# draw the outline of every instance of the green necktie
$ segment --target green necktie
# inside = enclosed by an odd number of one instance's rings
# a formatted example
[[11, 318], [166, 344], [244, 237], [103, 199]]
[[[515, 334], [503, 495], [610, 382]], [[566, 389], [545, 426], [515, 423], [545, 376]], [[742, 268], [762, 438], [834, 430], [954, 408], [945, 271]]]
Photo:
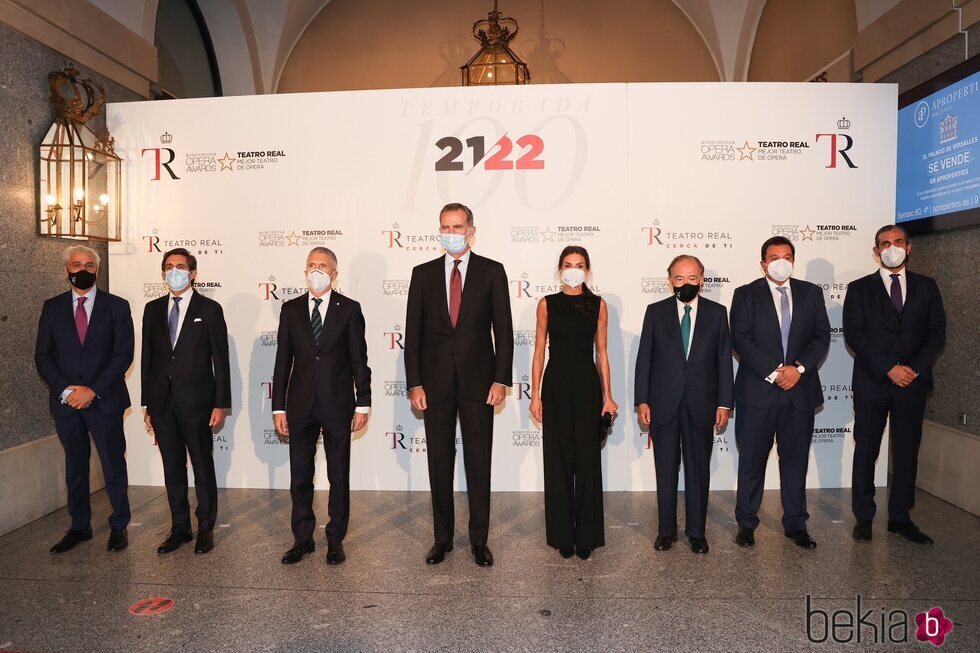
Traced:
[[686, 359], [688, 355], [690, 346], [691, 324], [691, 319], [690, 315], [691, 309], [691, 305], [684, 305], [684, 316], [682, 317], [680, 325], [684, 350]]

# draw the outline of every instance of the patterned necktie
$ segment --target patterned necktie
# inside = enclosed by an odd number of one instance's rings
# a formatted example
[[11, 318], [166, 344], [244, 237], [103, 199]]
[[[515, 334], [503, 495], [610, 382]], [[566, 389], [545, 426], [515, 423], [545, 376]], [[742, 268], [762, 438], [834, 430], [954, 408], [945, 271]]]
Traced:
[[450, 299], [449, 306], [451, 323], [454, 329], [457, 324], [461, 302], [462, 286], [461, 274], [459, 270], [459, 266], [461, 261], [457, 259], [454, 263], [454, 267], [450, 279]]
[[322, 332], [322, 317], [319, 309], [322, 302], [322, 298], [313, 298], [314, 306], [311, 316], [311, 322], [313, 338], [315, 346], [318, 350]]
[[179, 303], [183, 297], [173, 297], [174, 305], [170, 312], [168, 319], [169, 332], [172, 349], [174, 348], [176, 343], [180, 312], [179, 307]]
[[87, 297], [79, 297], [77, 301], [77, 307], [75, 313], [75, 320], [76, 328], [80, 344], [84, 345], [85, 339], [87, 334], [88, 322], [88, 317], [84, 307]]
[[780, 324], [781, 339], [784, 357], [784, 363], [787, 359], [788, 353], [788, 342], [791, 323], [791, 315], [788, 294], [788, 289], [785, 287], [778, 287], [777, 290], [780, 294], [780, 313], [781, 317]]
[[686, 359], [689, 354], [691, 329], [691, 316], [690, 318], [691, 309], [691, 305], [684, 305], [684, 313], [680, 325], [685, 357]]
[[900, 282], [898, 274], [890, 274], [891, 279], [890, 294], [891, 300], [897, 311], [897, 312], [901, 313], [903, 309], [903, 302]]

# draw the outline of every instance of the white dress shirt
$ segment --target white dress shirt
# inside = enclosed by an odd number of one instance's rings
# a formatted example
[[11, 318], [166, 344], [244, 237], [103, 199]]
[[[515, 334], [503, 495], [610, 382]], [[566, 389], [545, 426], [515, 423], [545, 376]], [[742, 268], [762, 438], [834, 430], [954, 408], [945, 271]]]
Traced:
[[[73, 287], [71, 291], [72, 301], [71, 313], [73, 318], [77, 309], [79, 297], [80, 298], [85, 296], [86, 300], [82, 305], [86, 313], [86, 321], [90, 324], [95, 299], [97, 294], [97, 288], [94, 284], [88, 291], [81, 293]], [[67, 388], [61, 393], [60, 400], [62, 404], [66, 403], [66, 398], [74, 391]]]
[[[314, 298], [313, 293], [308, 293], [308, 314], [312, 322], [313, 310], [319, 310], [321, 321], [321, 326], [326, 324], [325, 318], [328, 311], [332, 294], [332, 288], [319, 298]], [[355, 412], [360, 413], [370, 413], [370, 407], [364, 406], [355, 407]], [[287, 413], [283, 410], [274, 410], [273, 415]], [[318, 307], [313, 299], [322, 299]]]
[[891, 297], [891, 289], [892, 283], [891, 274], [897, 274], [901, 291], [903, 306], [906, 301], [907, 290], [906, 273], [906, 269], [904, 268], [897, 272], [893, 272], [881, 266], [880, 271], [880, 275], [883, 281], [887, 295]]
[[[679, 322], [682, 321], [685, 313], [684, 308], [689, 305], [691, 307], [690, 316], [691, 328], [690, 335], [691, 339], [689, 343], [689, 347], [693, 346], [693, 340], [698, 309], [699, 296], [698, 294], [689, 304], [685, 304], [675, 297]], [[729, 407], [720, 406], [717, 408], [722, 408], [726, 410], [730, 410]]]
[[[444, 258], [445, 266], [445, 279], [447, 302], [448, 307], [451, 303], [451, 292], [450, 288], [451, 280], [451, 276], [456, 259], [451, 255], [447, 253]], [[459, 270], [462, 282], [461, 287], [465, 287], [465, 282], [471, 250], [467, 250], [458, 260], [460, 261]]]
[[[788, 278], [781, 287], [769, 278], [766, 278], [774, 304], [777, 318], [780, 328], [782, 327], [782, 315], [781, 302], [782, 294], [777, 290], [780, 288], [786, 288], [786, 295], [788, 299], [791, 320], [792, 319], [793, 309], [793, 297], [790, 280]], [[764, 379], [771, 384], [775, 382], [780, 365]]]
[[177, 296], [171, 293], [168, 299], [167, 313], [168, 325], [168, 335], [169, 333], [169, 316], [175, 304], [175, 299], [179, 297], [180, 302], [176, 304], [178, 307], [178, 319], [176, 333], [174, 339], [174, 347], [179, 339], [183, 323], [194, 291], [192, 285], [179, 296]]

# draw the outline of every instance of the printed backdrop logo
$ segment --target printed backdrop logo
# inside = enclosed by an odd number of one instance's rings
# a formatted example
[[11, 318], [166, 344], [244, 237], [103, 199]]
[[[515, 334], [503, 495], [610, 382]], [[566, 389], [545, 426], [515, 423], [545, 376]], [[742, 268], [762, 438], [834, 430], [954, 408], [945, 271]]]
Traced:
[[342, 230], [330, 229], [301, 229], [261, 231], [258, 232], [258, 246], [263, 247], [300, 247], [309, 248], [321, 246], [325, 246], [343, 236]]
[[277, 343], [278, 331], [268, 330], [270, 331], [262, 331], [259, 336], [258, 342], [259, 346], [266, 347], [276, 347]]
[[389, 350], [396, 351], [404, 350], [402, 326], [396, 324], [391, 331], [384, 331], [384, 339], [385, 345]]
[[858, 232], [857, 224], [818, 224], [812, 225], [808, 223], [804, 225], [788, 224], [771, 224], [770, 233], [774, 236], [782, 236], [794, 242], [806, 241], [821, 242], [829, 242], [840, 241]]
[[[818, 133], [815, 138], [818, 143], [824, 138], [830, 147], [829, 158], [829, 162], [826, 168], [838, 168], [838, 156], [842, 159], [848, 168], [857, 168], [848, 152], [854, 144], [853, 138], [847, 134], [838, 132], [836, 133]], [[848, 130], [851, 126], [851, 122], [843, 116], [837, 123], [838, 130]]]
[[410, 280], [382, 280], [382, 296], [407, 296], [410, 285]]
[[514, 330], [514, 346], [527, 346], [534, 347], [536, 342], [536, 330]]
[[399, 223], [394, 223], [391, 229], [381, 230], [386, 249], [398, 249], [415, 252], [419, 251], [430, 252], [438, 252], [442, 250], [437, 233], [424, 233], [418, 232], [412, 233], [402, 230]]
[[510, 230], [512, 243], [518, 244], [551, 242], [562, 243], [579, 243], [583, 240], [593, 238], [601, 232], [601, 227], [597, 225], [574, 225], [569, 224], [543, 227], [525, 226], [512, 226]]
[[407, 397], [407, 385], [405, 381], [391, 380], [384, 381], [384, 397], [400, 397], [404, 398]]
[[207, 237], [166, 239], [160, 235], [158, 229], [153, 229], [149, 235], [142, 236], [142, 240], [146, 243], [145, 253], [152, 254], [162, 253], [175, 248], [185, 248], [196, 256], [202, 256], [219, 255], [224, 253], [222, 241], [218, 238]]
[[[287, 301], [301, 295], [307, 291], [306, 286], [282, 286], [277, 283], [275, 275], [270, 275], [267, 282], [258, 282], [259, 295], [263, 301]], [[339, 288], [334, 289], [339, 290]]]
[[537, 447], [541, 446], [541, 432], [537, 430], [516, 430], [512, 432], [512, 446], [517, 447]]
[[[543, 155], [545, 145], [542, 137], [532, 134], [527, 134], [513, 139], [506, 133], [487, 148], [487, 139], [482, 135], [471, 136], [463, 140], [454, 136], [446, 136], [438, 139], [434, 145], [444, 154], [434, 163], [434, 171], [439, 172], [461, 172], [466, 170], [466, 174], [481, 167], [487, 171], [541, 170], [545, 168], [545, 161]], [[464, 155], [464, 149], [469, 150], [468, 155]]]
[[[559, 281], [549, 284], [539, 284], [531, 280], [527, 272], [523, 272], [520, 278], [510, 280], [511, 298], [518, 300], [531, 300], [536, 301], [540, 300], [543, 296], [556, 293], [561, 291], [563, 287]], [[597, 294], [601, 294], [601, 289], [596, 283], [589, 283], [588, 288]]]
[[850, 383], [843, 383], [838, 379], [834, 379], [834, 382], [829, 384], [826, 383], [821, 386], [824, 396], [825, 401], [829, 402], [834, 401], [842, 401], [851, 402], [851, 387]]
[[734, 240], [731, 232], [718, 231], [714, 232], [698, 231], [674, 231], [663, 225], [659, 219], [654, 219], [650, 226], [641, 227], [641, 232], [646, 246], [657, 246], [672, 249], [728, 249], [734, 247]]
[[[171, 180], [176, 180], [180, 179], [171, 167], [177, 156], [175, 150], [168, 147], [155, 147], [151, 148], [141, 148], [140, 154], [142, 159], [146, 159], [147, 152], [152, 154], [150, 159], [153, 163], [153, 176], [149, 179], [152, 181], [161, 181], [161, 170], [165, 170]], [[173, 136], [166, 131], [161, 135], [160, 140], [163, 145], [170, 145], [173, 141]]]
[[851, 427], [815, 427], [813, 433], [811, 443], [816, 446], [823, 445], [830, 445], [850, 439], [852, 431]]
[[672, 287], [666, 275], [662, 277], [644, 277], [640, 279], [640, 292], [645, 295], [668, 295], [672, 293]]

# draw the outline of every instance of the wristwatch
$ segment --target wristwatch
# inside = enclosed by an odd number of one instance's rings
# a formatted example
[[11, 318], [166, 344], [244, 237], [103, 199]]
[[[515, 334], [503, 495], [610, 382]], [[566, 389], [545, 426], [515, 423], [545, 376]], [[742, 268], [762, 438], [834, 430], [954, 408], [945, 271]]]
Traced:
[[806, 370], [805, 366], [797, 361], [796, 364], [796, 369], [799, 374], [802, 375], [804, 374]]

